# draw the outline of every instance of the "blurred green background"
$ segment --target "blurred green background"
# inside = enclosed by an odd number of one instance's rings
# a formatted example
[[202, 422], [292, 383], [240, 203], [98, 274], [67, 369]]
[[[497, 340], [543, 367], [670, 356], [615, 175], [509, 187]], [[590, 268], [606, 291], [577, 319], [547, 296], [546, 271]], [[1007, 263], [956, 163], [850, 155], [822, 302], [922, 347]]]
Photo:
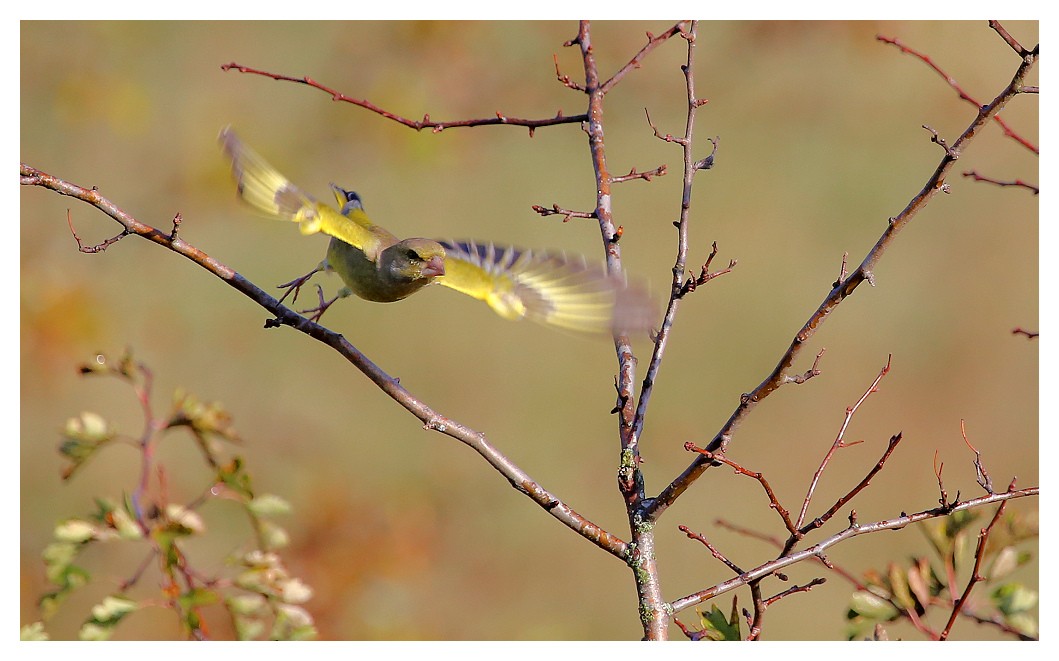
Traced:
[[[133, 436], [142, 423], [131, 392], [115, 382], [80, 379], [75, 367], [99, 351], [116, 356], [127, 346], [155, 372], [155, 408], [163, 414], [177, 386], [223, 403], [233, 414], [257, 489], [290, 499], [288, 566], [317, 592], [308, 607], [325, 639], [632, 639], [641, 635], [630, 571], [541, 512], [467, 448], [422, 426], [330, 350], [289, 329], [262, 330], [265, 312], [192, 264], [145, 241], [126, 239], [99, 255], [79, 254], [65, 222], [67, 209], [86, 244], [115, 235], [118, 225], [83, 203], [29, 186], [21, 190], [21, 622], [37, 620], [35, 601], [46, 588], [39, 555], [58, 520], [89, 511], [94, 494], [118, 497], [135, 486], [139, 456], [130, 447], [112, 447], [65, 485], [56, 448], [66, 418], [94, 410]], [[104, 195], [141, 221], [166, 229], [180, 211], [183, 238], [266, 289], [305, 272], [322, 258], [327, 240], [259, 219], [238, 201], [215, 139], [227, 123], [295, 182], [324, 199], [330, 180], [360, 192], [372, 218], [400, 236], [467, 237], [602, 256], [596, 223], [537, 217], [532, 204], [591, 210], [595, 188], [584, 134], [576, 124], [537, 130], [491, 127], [418, 133], [301, 85], [220, 70], [228, 62], [304, 76], [407, 117], [448, 120], [504, 114], [532, 118], [583, 112], [586, 100], [554, 79], [553, 52], [566, 75], [581, 77], [574, 22], [93, 22], [21, 23], [21, 160]], [[689, 266], [698, 266], [717, 240], [720, 265], [738, 257], [738, 269], [685, 300], [677, 320], [642, 440], [648, 490], [654, 494], [690, 461], [683, 442], [705, 443], [774, 365], [793, 335], [830, 289], [845, 250], [854, 266], [927, 179], [942, 155], [921, 124], [954, 141], [975, 113], [928, 66], [874, 39], [879, 32], [926, 52], [983, 103], [1003, 89], [1019, 62], [983, 21], [936, 23], [701, 23], [698, 37], [697, 92], [710, 100], [697, 116], [698, 158], [708, 153], [707, 136], [721, 136], [716, 168], [698, 175], [694, 189]], [[899, 238], [877, 270], [877, 287], [862, 287], [830, 317], [796, 367], [801, 372], [825, 346], [821, 377], [777, 391], [740, 429], [728, 456], [766, 475], [788, 509], [796, 510], [845, 413], [893, 354], [893, 370], [854, 419], [846, 439], [866, 442], [841, 452], [825, 474], [813, 504], [822, 510], [863, 476], [895, 432], [906, 440], [855, 506], [862, 522], [930, 508], [938, 497], [932, 465], [937, 452], [950, 496], [980, 494], [960, 431], [961, 418], [999, 488], [1017, 474], [1021, 486], [1038, 484], [1037, 342], [1010, 334], [1013, 327], [1038, 328], [1037, 197], [958, 177], [970, 168], [1000, 179], [1037, 181], [1037, 159], [991, 125], [956, 165], [950, 195], [939, 195]], [[629, 531], [615, 483], [614, 352], [611, 344], [501, 320], [483, 305], [437, 287], [395, 306], [347, 299], [323, 320], [436, 410], [473, 427], [577, 511], [625, 539]], [[674, 258], [680, 187], [680, 149], [654, 138], [644, 118], [645, 105], [661, 132], [683, 133], [685, 42], [677, 37], [654, 52], [606, 97], [605, 131], [612, 174], [669, 164], [669, 176], [615, 187], [614, 220], [624, 226], [624, 264], [665, 296]], [[732, 560], [746, 568], [770, 558], [772, 547], [716, 527], [718, 517], [776, 536], [784, 531], [755, 482], [719, 470], [708, 473], [661, 520], [658, 552], [666, 598], [674, 599], [730, 577], [727, 569], [676, 530], [679, 523], [704, 533]], [[770, 607], [764, 634], [769, 639], [841, 639], [850, 585], [833, 575], [825, 585]], [[854, 539], [834, 549], [829, 559], [855, 574], [928, 551], [920, 531]], [[668, 22], [596, 22], [591, 28], [600, 69], [608, 77]], [[214, 572], [250, 532], [233, 508], [212, 502], [201, 509], [211, 534], [192, 548], [192, 562]], [[206, 474], [189, 441], [176, 434], [162, 446], [174, 502], [199, 494]], [[175, 617], [156, 608], [130, 616], [117, 635], [129, 639], [179, 637]], [[114, 587], [103, 583], [70, 600], [48, 627], [54, 638], [71, 638], [91, 605]], [[1016, 98], [1002, 116], [1026, 138], [1038, 141], [1037, 98]], [[86, 560], [96, 576], [125, 577], [138, 556], [96, 554]], [[1025, 46], [1038, 42], [1036, 22], [1005, 24]], [[788, 572], [799, 585], [825, 571], [805, 563]], [[993, 631], [962, 622], [955, 638], [993, 637]], [[642, 377], [651, 345], [636, 341]], [[1025, 499], [1009, 508], [1032, 513], [1038, 502]], [[1035, 562], [1022, 579], [1036, 585]]]

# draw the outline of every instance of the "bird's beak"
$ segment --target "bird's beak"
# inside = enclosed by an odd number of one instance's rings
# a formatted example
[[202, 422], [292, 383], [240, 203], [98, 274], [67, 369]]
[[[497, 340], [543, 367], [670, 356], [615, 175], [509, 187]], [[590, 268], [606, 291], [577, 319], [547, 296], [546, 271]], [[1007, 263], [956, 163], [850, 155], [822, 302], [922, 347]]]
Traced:
[[445, 269], [444, 258], [435, 255], [428, 260], [423, 267], [421, 272], [424, 277], [433, 277], [445, 275]]

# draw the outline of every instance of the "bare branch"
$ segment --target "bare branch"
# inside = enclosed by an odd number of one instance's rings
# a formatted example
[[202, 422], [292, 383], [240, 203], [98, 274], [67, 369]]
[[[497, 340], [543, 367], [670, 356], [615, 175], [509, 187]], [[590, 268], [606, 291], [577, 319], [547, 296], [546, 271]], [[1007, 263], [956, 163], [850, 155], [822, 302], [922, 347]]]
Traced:
[[647, 34], [647, 43], [634, 57], [609, 79], [600, 86], [601, 92], [604, 94], [608, 93], [612, 88], [620, 82], [629, 71], [639, 68], [642, 61], [650, 51], [674, 35], [683, 33], [686, 25], [689, 21], [681, 21], [660, 35], [656, 36], [649, 32]]
[[991, 183], [1003, 187], [1022, 187], [1032, 191], [1034, 195], [1039, 195], [1039, 187], [1025, 182], [1020, 179], [1012, 181], [1003, 181], [987, 177], [979, 174], [975, 170], [972, 170], [961, 173], [965, 177], [972, 177], [975, 181]]
[[[974, 586], [985, 579], [980, 572], [981, 564], [985, 554], [986, 543], [990, 532], [1002, 515], [1007, 505], [1007, 501], [1001, 502], [987, 527], [981, 530], [978, 539], [975, 555], [975, 560], [971, 575], [963, 592], [956, 601], [946, 625], [940, 635], [939, 640], [946, 640], [961, 610], [965, 605]], [[1008, 493], [1015, 489], [1015, 479], [1008, 486]]]
[[366, 100], [351, 97], [322, 84], [307, 76], [301, 78], [259, 70], [232, 62], [221, 66], [224, 71], [234, 70], [242, 73], [258, 75], [271, 78], [275, 80], [303, 84], [322, 91], [330, 95], [333, 101], [349, 103], [360, 107], [415, 130], [430, 129], [434, 133], [438, 133], [446, 129], [493, 125], [506, 125], [526, 127], [530, 130], [531, 138], [535, 128], [564, 124], [580, 124], [588, 119], [587, 115], [564, 116], [561, 110], [554, 117], [542, 119], [529, 119], [509, 116], [498, 112], [495, 117], [452, 121], [431, 121], [429, 114], [425, 114], [421, 120], [411, 120], [388, 111]]

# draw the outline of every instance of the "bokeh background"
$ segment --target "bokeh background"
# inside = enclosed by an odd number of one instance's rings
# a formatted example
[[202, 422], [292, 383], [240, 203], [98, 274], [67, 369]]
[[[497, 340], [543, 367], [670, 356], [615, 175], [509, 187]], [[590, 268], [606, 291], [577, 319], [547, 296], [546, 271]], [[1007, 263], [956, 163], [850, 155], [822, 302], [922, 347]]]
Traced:
[[[35, 601], [46, 588], [40, 556], [56, 522], [91, 510], [93, 495], [119, 496], [135, 486], [139, 457], [131, 447], [112, 447], [65, 484], [56, 448], [65, 419], [92, 410], [133, 436], [143, 423], [131, 391], [115, 382], [81, 379], [75, 367], [100, 352], [117, 357], [127, 346], [155, 371], [155, 410], [163, 413], [178, 386], [222, 403], [233, 413], [256, 488], [290, 499], [288, 564], [317, 594], [308, 606], [324, 639], [629, 639], [641, 636], [630, 571], [541, 512], [465, 447], [422, 426], [334, 353], [290, 329], [262, 330], [265, 312], [191, 263], [150, 243], [128, 238], [99, 255], [80, 255], [66, 225], [67, 208], [86, 243], [116, 234], [117, 224], [82, 203], [29, 186], [20, 190], [21, 476], [21, 619], [37, 620]], [[467, 237], [602, 256], [594, 222], [537, 217], [532, 204], [590, 210], [595, 194], [585, 135], [576, 124], [537, 130], [493, 126], [421, 134], [304, 86], [220, 70], [227, 61], [316, 80], [401, 115], [448, 120], [504, 114], [530, 118], [583, 112], [584, 97], [556, 82], [552, 55], [575, 81], [581, 74], [573, 22], [23, 22], [21, 26], [21, 160], [101, 193], [142, 221], [165, 228], [180, 211], [183, 238], [265, 288], [289, 280], [321, 260], [327, 239], [300, 236], [292, 225], [263, 222], [237, 201], [215, 135], [228, 123], [295, 182], [324, 198], [330, 180], [360, 192], [373, 219], [400, 235]], [[655, 493], [690, 461], [684, 441], [708, 442], [746, 392], [762, 380], [835, 280], [844, 250], [855, 265], [931, 174], [941, 155], [921, 124], [954, 141], [975, 113], [928, 66], [874, 39], [884, 33], [926, 52], [983, 103], [1005, 86], [1019, 62], [983, 22], [725, 22], [700, 24], [697, 61], [699, 157], [708, 153], [707, 135], [721, 137], [716, 168], [698, 175], [694, 189], [689, 266], [703, 261], [713, 240], [739, 267], [684, 302], [655, 393], [642, 442], [649, 491]], [[991, 125], [964, 155], [949, 181], [953, 194], [938, 196], [898, 239], [877, 270], [877, 287], [863, 286], [830, 317], [796, 367], [803, 371], [824, 346], [821, 377], [777, 391], [740, 429], [729, 456], [766, 475], [787, 507], [795, 511], [844, 414], [893, 354], [893, 370], [856, 416], [846, 437], [865, 442], [840, 453], [825, 474], [814, 504], [822, 509], [859, 479], [898, 430], [906, 441], [854, 506], [862, 522], [932, 507], [939, 497], [932, 467], [937, 452], [950, 496], [980, 493], [960, 430], [961, 418], [998, 486], [1016, 475], [1024, 486], [1038, 484], [1038, 345], [1010, 331], [1038, 327], [1038, 199], [1025, 190], [975, 183], [955, 173], [972, 169], [1000, 179], [1037, 181], [1037, 158]], [[588, 518], [627, 539], [627, 522], [615, 484], [614, 351], [610, 343], [500, 320], [484, 306], [438, 287], [395, 306], [346, 300], [324, 319], [431, 407], [482, 432], [515, 462]], [[607, 97], [605, 127], [612, 173], [669, 165], [670, 175], [615, 187], [614, 220], [624, 226], [624, 264], [664, 297], [673, 262], [680, 197], [680, 150], [653, 137], [643, 107], [662, 132], [683, 132], [685, 43], [675, 38], [653, 53]], [[730, 577], [727, 569], [676, 530], [680, 523], [707, 534], [733, 561], [748, 568], [770, 557], [771, 546], [717, 527], [718, 517], [776, 536], [783, 529], [755, 482], [719, 470], [708, 473], [661, 519], [658, 554], [666, 597], [676, 598]], [[850, 585], [834, 575], [824, 585], [771, 607], [765, 633], [771, 639], [841, 639]], [[830, 560], [855, 574], [928, 551], [922, 533], [911, 530], [856, 539], [832, 550]], [[210, 534], [192, 547], [192, 562], [203, 571], [225, 572], [224, 557], [249, 537], [246, 523], [230, 505], [210, 502], [201, 509]], [[601, 71], [608, 77], [668, 22], [597, 22], [592, 36]], [[199, 495], [206, 473], [189, 440], [176, 434], [162, 445], [173, 500]], [[107, 581], [84, 589], [48, 625], [53, 638], [72, 638], [90, 606], [114, 588]], [[122, 623], [119, 639], [178, 638], [175, 617], [149, 608]], [[1038, 141], [1037, 98], [1019, 97], [1002, 114], [1027, 140]], [[96, 576], [125, 577], [138, 555], [96, 553], [85, 561]], [[1024, 45], [1038, 42], [1036, 22], [1005, 25]], [[797, 584], [824, 573], [806, 563], [788, 572]], [[963, 622], [958, 638], [993, 637], [992, 631]], [[635, 344], [643, 371], [651, 346], [641, 338]], [[1038, 503], [1026, 499], [1010, 507], [1030, 514]], [[1036, 585], [1036, 562], [1021, 577]]]

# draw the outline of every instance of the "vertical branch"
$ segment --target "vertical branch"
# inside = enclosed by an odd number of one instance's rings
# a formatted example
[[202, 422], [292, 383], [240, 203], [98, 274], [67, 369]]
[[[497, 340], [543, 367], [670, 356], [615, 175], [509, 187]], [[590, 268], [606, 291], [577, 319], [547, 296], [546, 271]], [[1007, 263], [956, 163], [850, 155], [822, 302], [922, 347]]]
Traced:
[[[638, 592], [640, 617], [646, 639], [663, 640], [668, 639], [668, 627], [671, 617], [662, 594], [655, 557], [653, 528], [643, 522], [640, 512], [645, 497], [642, 474], [639, 469], [640, 460], [632, 427], [634, 417], [633, 386], [635, 379], [635, 359], [628, 336], [620, 335], [614, 338], [618, 364], [617, 388], [619, 405], [615, 411], [618, 415], [621, 456], [618, 483], [626, 505], [633, 537], [626, 560], [632, 568]], [[588, 119], [583, 126], [587, 134], [596, 182], [596, 216], [599, 223], [609, 271], [613, 274], [621, 273], [621, 252], [612, 218], [611, 178], [606, 161], [603, 122], [603, 101], [605, 96], [591, 42], [590, 23], [583, 20], [579, 25], [578, 36], [567, 45], [577, 44], [581, 52], [585, 74], [585, 92], [588, 97]]]
[[687, 40], [687, 62], [681, 67], [686, 79], [687, 99], [687, 115], [684, 137], [667, 140], [680, 144], [683, 152], [683, 185], [679, 218], [675, 224], [678, 231], [676, 259], [672, 271], [671, 295], [660, 329], [655, 338], [654, 349], [641, 390], [631, 435], [632, 444], [636, 444], [642, 431], [648, 405], [667, 344], [679, 303], [684, 294], [684, 278], [688, 248], [688, 221], [691, 203], [691, 195], [694, 176], [700, 166], [693, 160], [693, 139], [696, 110], [706, 102], [696, 97], [694, 71], [694, 61], [697, 27], [697, 21], [692, 21], [689, 29], [681, 34]]

